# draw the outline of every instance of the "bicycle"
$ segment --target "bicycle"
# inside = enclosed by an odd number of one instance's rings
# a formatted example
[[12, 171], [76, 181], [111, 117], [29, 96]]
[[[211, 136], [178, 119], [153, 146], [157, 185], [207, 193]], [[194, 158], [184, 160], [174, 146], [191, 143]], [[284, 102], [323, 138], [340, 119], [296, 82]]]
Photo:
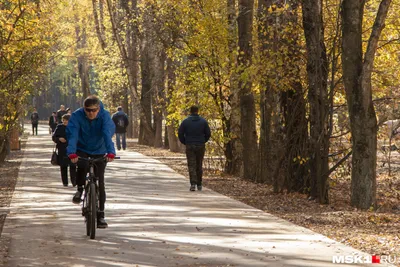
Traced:
[[[86, 232], [87, 236], [90, 236], [90, 239], [95, 239], [97, 223], [97, 214], [99, 206], [98, 187], [97, 180], [98, 182], [98, 177], [95, 176], [94, 167], [96, 162], [106, 161], [106, 157], [97, 158], [93, 158], [89, 157], [87, 158], [79, 157], [79, 160], [84, 160], [88, 162], [89, 166], [89, 172], [86, 178], [85, 192], [82, 203], [82, 214], [85, 218], [86, 228]], [[115, 157], [115, 159], [119, 159], [119, 157]]]

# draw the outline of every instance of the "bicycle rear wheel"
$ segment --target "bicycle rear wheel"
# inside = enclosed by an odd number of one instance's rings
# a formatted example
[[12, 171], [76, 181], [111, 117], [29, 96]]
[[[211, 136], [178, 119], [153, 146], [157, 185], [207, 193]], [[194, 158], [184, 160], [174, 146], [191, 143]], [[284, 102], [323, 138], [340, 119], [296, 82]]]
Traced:
[[95, 238], [96, 231], [97, 213], [97, 204], [96, 191], [96, 187], [95, 183], [90, 183], [89, 195], [89, 199], [90, 213], [89, 212], [90, 220], [90, 238], [93, 239]]

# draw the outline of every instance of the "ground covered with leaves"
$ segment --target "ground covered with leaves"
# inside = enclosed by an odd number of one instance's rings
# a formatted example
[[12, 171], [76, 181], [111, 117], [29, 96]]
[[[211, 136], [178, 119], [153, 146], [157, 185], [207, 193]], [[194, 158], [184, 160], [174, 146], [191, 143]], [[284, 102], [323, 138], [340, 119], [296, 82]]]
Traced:
[[[359, 211], [350, 206], [350, 177], [346, 175], [335, 177], [330, 183], [330, 205], [321, 205], [313, 201], [309, 201], [306, 195], [296, 193], [284, 194], [274, 194], [271, 186], [255, 183], [231, 176], [226, 175], [219, 171], [206, 167], [214, 165], [205, 160], [205, 165], [203, 182], [204, 186], [226, 196], [230, 197], [301, 226], [305, 227], [340, 242], [373, 255], [386, 255], [395, 256], [400, 260], [400, 154], [397, 150], [391, 153], [391, 176], [388, 175], [388, 164], [382, 165], [387, 160], [380, 151], [378, 158], [378, 192], [377, 196], [378, 208], [374, 211]], [[185, 155], [180, 153], [173, 153], [163, 149], [157, 149], [129, 142], [129, 149], [157, 159], [188, 178], [188, 174]]]
[[[11, 201], [14, 190], [17, 180], [19, 169], [23, 157], [23, 153], [22, 149], [17, 151], [13, 151], [7, 156], [6, 161], [0, 164], [0, 208], [5, 208], [9, 206]], [[0, 214], [0, 230], [2, 230], [6, 216], [7, 216], [7, 212], [3, 210]]]

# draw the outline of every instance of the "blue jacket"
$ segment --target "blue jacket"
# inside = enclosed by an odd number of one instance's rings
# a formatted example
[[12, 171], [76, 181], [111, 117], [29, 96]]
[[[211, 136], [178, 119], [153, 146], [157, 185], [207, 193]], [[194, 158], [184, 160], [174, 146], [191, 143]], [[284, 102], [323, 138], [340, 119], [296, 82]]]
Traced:
[[211, 133], [209, 126], [206, 120], [197, 114], [192, 114], [186, 118], [181, 124], [178, 130], [178, 136], [181, 143], [186, 145], [189, 144], [204, 144], [210, 139]]
[[83, 108], [81, 108], [72, 113], [66, 131], [68, 143], [67, 150], [67, 155], [73, 154], [79, 151], [81, 151], [91, 155], [99, 155], [109, 153], [116, 154], [114, 144], [111, 139], [115, 131], [115, 126], [112, 120], [109, 112], [105, 110], [102, 102], [100, 105], [100, 110], [96, 118], [92, 121], [88, 119]]

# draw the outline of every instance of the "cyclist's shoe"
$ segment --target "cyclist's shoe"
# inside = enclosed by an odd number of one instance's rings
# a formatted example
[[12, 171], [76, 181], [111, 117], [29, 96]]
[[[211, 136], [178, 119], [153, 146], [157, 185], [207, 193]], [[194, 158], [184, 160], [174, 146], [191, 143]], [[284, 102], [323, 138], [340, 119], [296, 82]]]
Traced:
[[190, 191], [195, 191], [196, 185], [194, 184], [193, 183], [190, 187]]
[[197, 185], [197, 189], [198, 191], [202, 191], [202, 185]]
[[98, 218], [97, 223], [97, 228], [101, 228], [103, 229], [108, 227], [108, 225], [104, 218]]
[[104, 218], [104, 211], [98, 211], [97, 214], [97, 228], [103, 228], [103, 229], [108, 227], [108, 225]]
[[78, 189], [74, 195], [72, 201], [74, 204], [78, 204], [82, 201], [81, 200], [83, 189], [79, 188]]

